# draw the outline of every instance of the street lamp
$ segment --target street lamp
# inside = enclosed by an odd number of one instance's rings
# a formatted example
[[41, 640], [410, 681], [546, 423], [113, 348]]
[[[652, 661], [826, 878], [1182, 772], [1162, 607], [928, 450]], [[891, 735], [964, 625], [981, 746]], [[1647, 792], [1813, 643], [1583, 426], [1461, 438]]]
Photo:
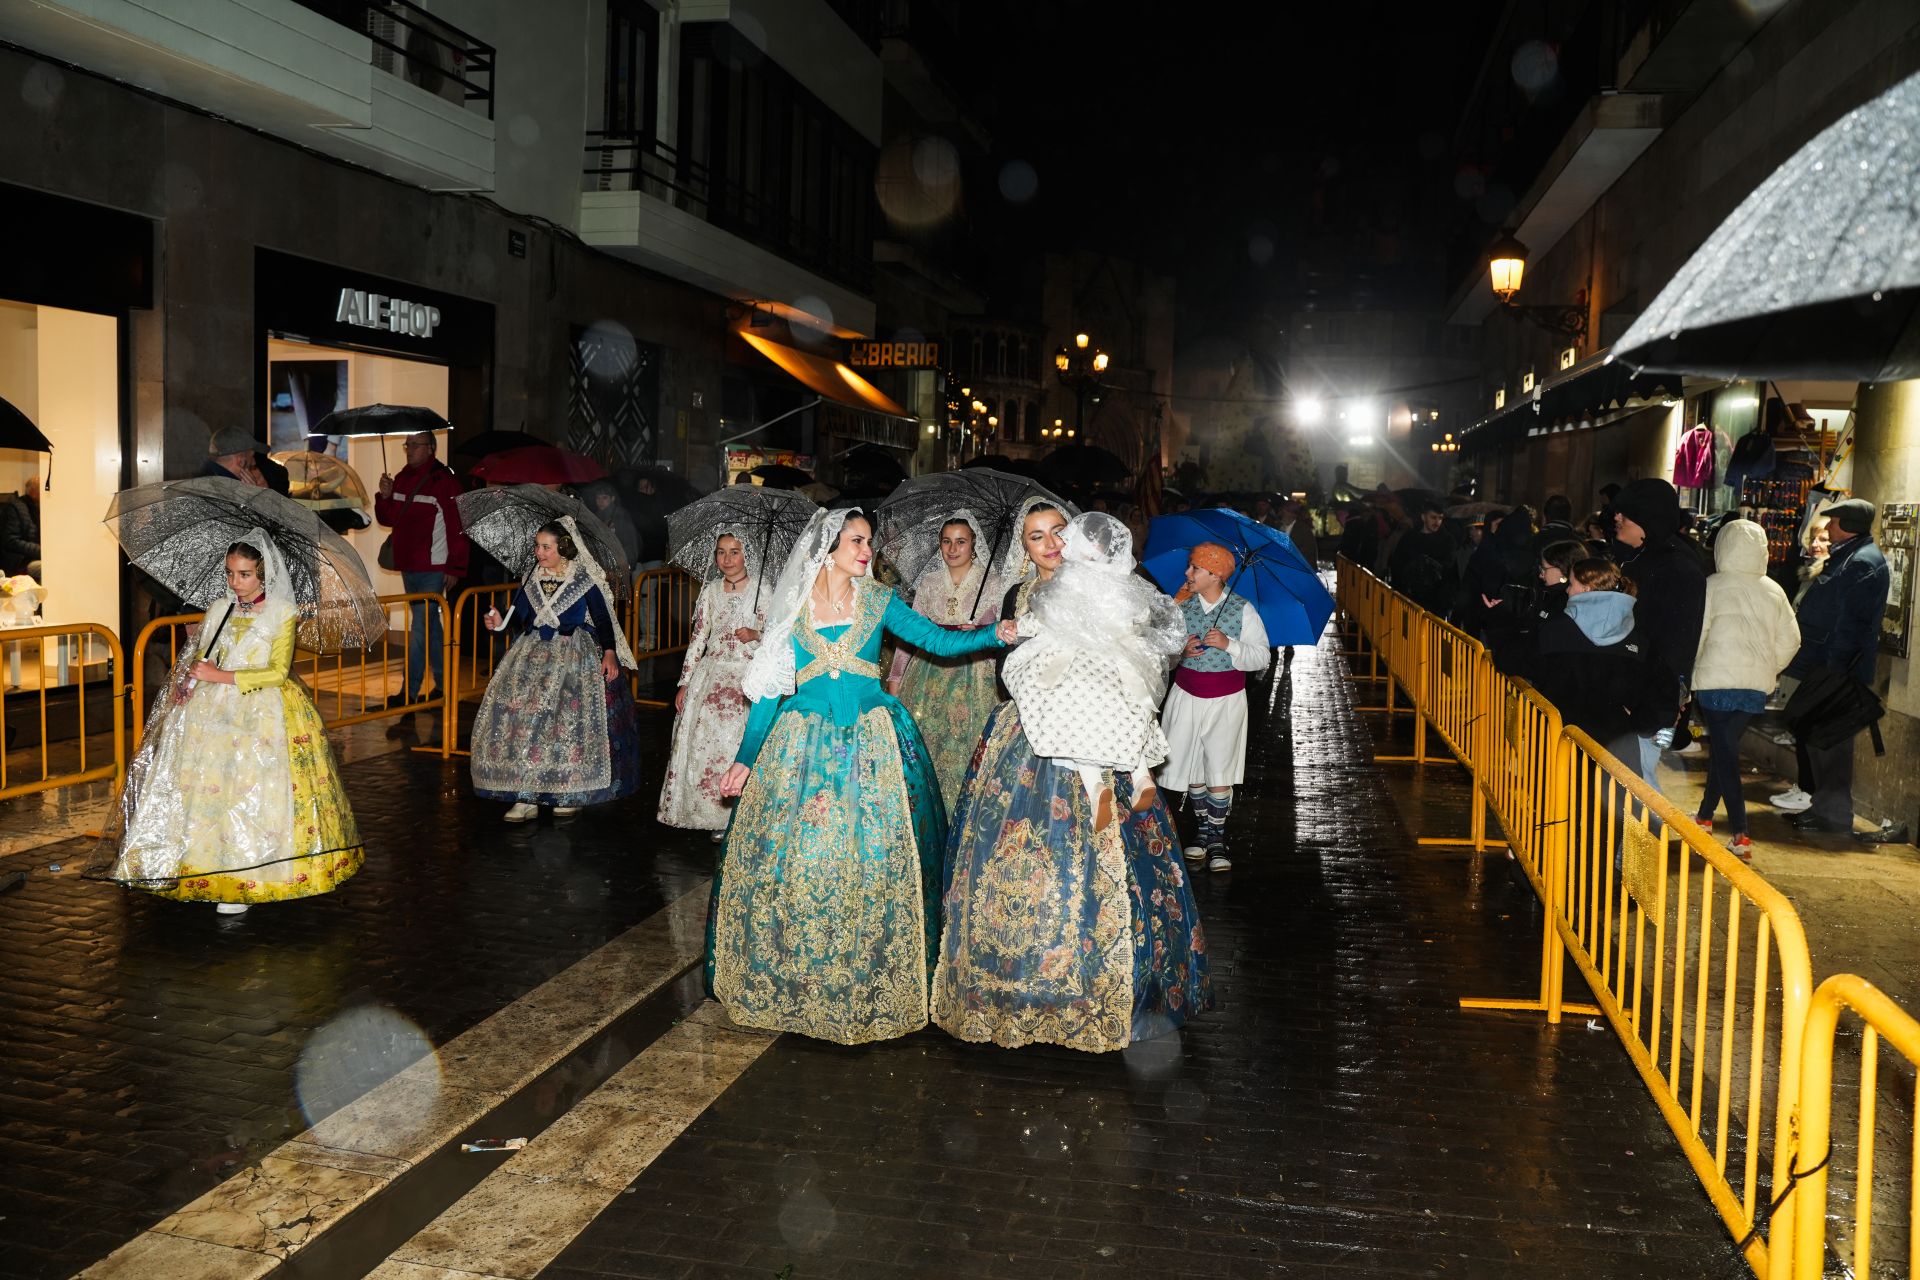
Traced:
[[[1054, 360], [1059, 383], [1075, 392], [1076, 412], [1074, 428], [1066, 433], [1072, 437], [1085, 427], [1085, 405], [1090, 398], [1098, 405], [1100, 397], [1098, 393], [1106, 388], [1100, 377], [1109, 367], [1110, 356], [1097, 348], [1090, 348], [1090, 336], [1085, 332], [1075, 334], [1072, 349], [1063, 346], [1056, 350]], [[1058, 436], [1060, 423], [1057, 419], [1053, 435]]]
[[1503, 234], [1489, 252], [1489, 278], [1491, 289], [1507, 313], [1555, 333], [1583, 340], [1588, 332], [1587, 300], [1585, 290], [1578, 292], [1574, 305], [1522, 305], [1512, 302], [1523, 283], [1528, 249], [1510, 231]]
[[1446, 433], [1442, 441], [1433, 442], [1430, 446], [1431, 451], [1438, 453], [1448, 453], [1457, 452], [1460, 448], [1459, 442], [1455, 441], [1453, 433]]

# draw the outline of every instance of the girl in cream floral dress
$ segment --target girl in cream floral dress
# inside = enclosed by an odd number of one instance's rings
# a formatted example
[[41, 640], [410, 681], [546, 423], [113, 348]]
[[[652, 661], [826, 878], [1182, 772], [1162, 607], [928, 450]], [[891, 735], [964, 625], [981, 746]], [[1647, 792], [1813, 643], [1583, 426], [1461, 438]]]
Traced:
[[660, 799], [658, 820], [673, 827], [712, 831], [715, 841], [723, 839], [732, 809], [720, 792], [720, 780], [732, 764], [746, 728], [748, 703], [741, 684], [764, 627], [765, 594], [749, 569], [745, 545], [739, 535], [722, 532], [715, 540], [715, 562], [721, 576], [703, 586], [696, 604], [693, 628], [675, 700], [676, 717], [670, 757]]
[[257, 529], [226, 552], [227, 598], [209, 609], [197, 638], [154, 705], [142, 747], [130, 765], [118, 813], [103, 841], [103, 853], [112, 857], [111, 879], [175, 900], [217, 903], [221, 913], [243, 913], [252, 903], [275, 902], [329, 892], [360, 869], [365, 853], [319, 716], [303, 686], [291, 674], [298, 616], [277, 547]]

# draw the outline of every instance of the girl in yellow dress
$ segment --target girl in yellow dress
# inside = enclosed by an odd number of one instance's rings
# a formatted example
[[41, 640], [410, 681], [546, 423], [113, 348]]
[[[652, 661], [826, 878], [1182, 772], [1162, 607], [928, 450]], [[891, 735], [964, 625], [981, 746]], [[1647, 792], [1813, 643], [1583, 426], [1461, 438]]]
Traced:
[[227, 598], [210, 607], [194, 644], [157, 700], [102, 851], [113, 856], [110, 878], [173, 900], [215, 902], [222, 913], [238, 914], [252, 905], [327, 893], [359, 870], [365, 853], [319, 715], [291, 669], [299, 613], [275, 544], [257, 528], [226, 551]]

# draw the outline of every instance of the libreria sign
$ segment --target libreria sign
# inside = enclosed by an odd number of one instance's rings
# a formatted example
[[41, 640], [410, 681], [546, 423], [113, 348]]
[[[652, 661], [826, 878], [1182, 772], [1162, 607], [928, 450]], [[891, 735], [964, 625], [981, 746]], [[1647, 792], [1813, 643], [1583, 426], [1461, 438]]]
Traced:
[[341, 288], [335, 320], [341, 323], [429, 340], [442, 317], [438, 307], [350, 288]]

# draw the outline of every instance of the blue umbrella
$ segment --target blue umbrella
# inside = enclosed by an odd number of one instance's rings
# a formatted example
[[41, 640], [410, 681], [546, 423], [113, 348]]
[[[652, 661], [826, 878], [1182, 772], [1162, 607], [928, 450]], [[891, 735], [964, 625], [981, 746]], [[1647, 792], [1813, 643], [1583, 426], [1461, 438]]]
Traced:
[[1142, 566], [1164, 590], [1174, 592], [1183, 584], [1190, 549], [1203, 542], [1218, 543], [1234, 551], [1238, 565], [1228, 587], [1250, 602], [1260, 617], [1272, 645], [1316, 644], [1333, 611], [1334, 603], [1317, 574], [1285, 534], [1229, 509], [1185, 511], [1152, 519]]

